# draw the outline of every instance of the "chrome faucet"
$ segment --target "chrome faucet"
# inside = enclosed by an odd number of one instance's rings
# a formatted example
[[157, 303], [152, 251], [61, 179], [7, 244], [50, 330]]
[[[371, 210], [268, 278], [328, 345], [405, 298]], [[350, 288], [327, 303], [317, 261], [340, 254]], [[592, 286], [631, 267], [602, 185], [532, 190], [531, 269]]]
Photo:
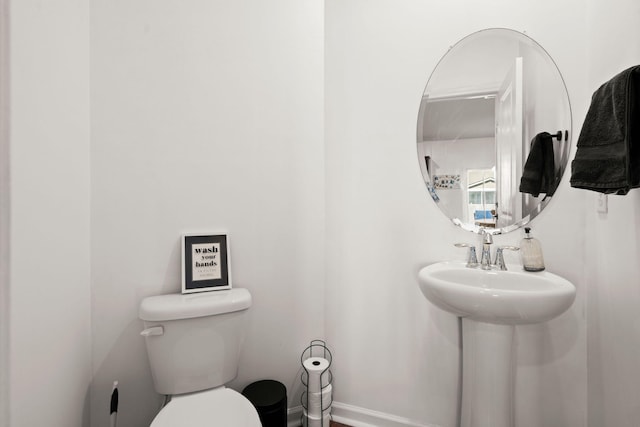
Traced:
[[482, 231], [483, 237], [483, 244], [481, 257], [481, 261], [480, 263], [483, 270], [491, 270], [491, 246], [493, 242], [492, 234], [483, 229]]
[[469, 248], [468, 257], [466, 267], [471, 268], [477, 268], [479, 264], [483, 270], [490, 270], [494, 268], [503, 271], [507, 271], [507, 266], [504, 260], [503, 250], [518, 251], [520, 248], [516, 246], [501, 246], [497, 247], [493, 264], [491, 258], [491, 247], [493, 243], [492, 233], [483, 228], [481, 229], [482, 239], [482, 250], [480, 263], [478, 263], [475, 245], [468, 243], [455, 243], [455, 247]]

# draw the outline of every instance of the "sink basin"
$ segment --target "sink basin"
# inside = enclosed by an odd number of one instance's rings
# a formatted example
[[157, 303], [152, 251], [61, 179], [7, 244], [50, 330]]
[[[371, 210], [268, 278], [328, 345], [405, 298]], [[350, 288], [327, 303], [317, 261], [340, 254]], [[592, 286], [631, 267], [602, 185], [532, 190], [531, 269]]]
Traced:
[[509, 266], [510, 271], [484, 270], [477, 268], [467, 268], [463, 262], [441, 262], [422, 268], [419, 273], [419, 282], [421, 290], [427, 299], [437, 306], [460, 317], [489, 323], [513, 325], [545, 322], [565, 312], [574, 301], [576, 290], [573, 284], [563, 278], [546, 271], [538, 272], [525, 272], [519, 265]]

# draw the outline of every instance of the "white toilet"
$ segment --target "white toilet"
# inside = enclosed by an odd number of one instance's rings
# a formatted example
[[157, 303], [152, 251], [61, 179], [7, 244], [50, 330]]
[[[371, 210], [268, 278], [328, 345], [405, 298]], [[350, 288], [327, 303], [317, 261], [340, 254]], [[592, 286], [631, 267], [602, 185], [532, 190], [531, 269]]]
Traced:
[[241, 394], [223, 386], [237, 376], [239, 357], [245, 334], [248, 310], [251, 304], [251, 296], [247, 289], [234, 289], [185, 295], [173, 294], [149, 297], [140, 302], [139, 317], [143, 320], [146, 329], [141, 333], [145, 338], [155, 389], [158, 393], [172, 396], [171, 401], [157, 414], [150, 427], [189, 427], [212, 426], [261, 427], [258, 413], [252, 404]]

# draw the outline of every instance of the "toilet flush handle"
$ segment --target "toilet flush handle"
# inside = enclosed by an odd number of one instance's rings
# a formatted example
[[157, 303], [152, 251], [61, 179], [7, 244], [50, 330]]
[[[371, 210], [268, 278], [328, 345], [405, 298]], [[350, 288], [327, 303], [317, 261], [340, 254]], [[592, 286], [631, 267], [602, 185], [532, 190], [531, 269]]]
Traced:
[[143, 337], [158, 336], [162, 335], [164, 334], [164, 330], [163, 326], [154, 326], [144, 330], [139, 334], [143, 336]]

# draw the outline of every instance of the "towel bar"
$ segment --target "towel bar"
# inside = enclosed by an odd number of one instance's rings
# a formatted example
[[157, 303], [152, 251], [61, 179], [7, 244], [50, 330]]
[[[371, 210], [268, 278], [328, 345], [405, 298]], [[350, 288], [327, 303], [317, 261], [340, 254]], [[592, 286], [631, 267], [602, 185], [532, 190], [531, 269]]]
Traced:
[[[563, 132], [559, 130], [558, 132], [554, 134], [550, 134], [552, 138], [556, 138], [559, 141], [563, 141]], [[568, 130], [565, 130], [564, 133], [564, 140], [568, 140]]]

